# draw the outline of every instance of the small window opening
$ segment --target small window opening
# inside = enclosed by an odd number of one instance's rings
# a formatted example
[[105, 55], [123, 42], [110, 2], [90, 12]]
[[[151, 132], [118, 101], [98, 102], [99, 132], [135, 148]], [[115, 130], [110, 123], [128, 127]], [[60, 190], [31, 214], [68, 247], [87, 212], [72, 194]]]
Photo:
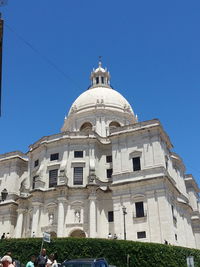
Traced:
[[56, 186], [57, 186], [57, 181], [58, 173], [58, 169], [53, 169], [55, 170], [50, 170], [49, 173], [49, 188]]
[[74, 167], [74, 185], [83, 185], [83, 167]]
[[58, 160], [59, 158], [59, 153], [54, 153], [56, 154], [51, 154], [50, 157], [50, 161]]
[[140, 232], [137, 232], [137, 237], [138, 239], [142, 238], [146, 238], [146, 232], [144, 231]]
[[107, 157], [106, 155], [106, 163], [112, 163], [112, 155], [108, 155]]
[[80, 131], [88, 132], [92, 130], [92, 124], [90, 122], [86, 122], [80, 127]]
[[39, 177], [38, 176], [34, 176], [32, 182], [32, 189], [35, 189], [36, 182]]
[[99, 77], [96, 77], [96, 84], [99, 84]]
[[114, 215], [113, 211], [108, 211], [108, 222], [113, 222], [114, 220]]
[[134, 157], [136, 158], [132, 158], [133, 166], [133, 171], [136, 171], [141, 170], [140, 157]]
[[111, 178], [112, 176], [113, 169], [109, 169], [105, 170], [107, 171], [107, 178]]
[[143, 202], [137, 202], [135, 203], [136, 217], [144, 217], [144, 207]]
[[74, 151], [74, 158], [83, 158], [83, 151]]
[[37, 160], [39, 159], [35, 160], [34, 165], [34, 167], [37, 167], [39, 164], [39, 160]]

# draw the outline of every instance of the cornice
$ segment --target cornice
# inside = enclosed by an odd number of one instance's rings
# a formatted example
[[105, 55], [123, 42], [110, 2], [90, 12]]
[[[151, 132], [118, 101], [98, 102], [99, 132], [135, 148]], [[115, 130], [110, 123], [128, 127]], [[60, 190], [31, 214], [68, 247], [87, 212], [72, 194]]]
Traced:
[[0, 154], [0, 162], [8, 160], [12, 160], [18, 158], [16, 159], [24, 160], [22, 161], [27, 162], [28, 160], [27, 156], [23, 153], [20, 151], [12, 151], [14, 152], [3, 153], [5, 154]]
[[56, 142], [60, 142], [64, 140], [68, 140], [71, 141], [76, 140], [74, 141], [81, 140], [91, 140], [96, 141], [102, 144], [109, 144], [111, 143], [109, 139], [109, 138], [99, 136], [96, 132], [92, 131], [91, 131], [88, 133], [86, 133], [78, 131], [79, 132], [64, 132], [57, 134], [52, 135], [43, 137], [36, 142], [29, 146], [29, 150], [28, 154], [43, 145], [45, 145], [45, 146]]
[[192, 174], [186, 174], [184, 178], [185, 184], [187, 189], [192, 188], [194, 189], [196, 193], [199, 193], [200, 191], [200, 189], [194, 178]]
[[156, 129], [157, 128], [165, 141], [166, 141], [168, 147], [170, 150], [173, 146], [168, 135], [167, 134], [164, 130], [159, 120], [157, 119], [152, 119], [154, 120], [150, 120], [132, 124], [116, 128], [117, 129], [112, 129], [109, 137], [112, 139], [117, 137], [121, 135], [126, 135], [136, 133], [138, 134], [142, 132], [140, 131], [148, 131], [152, 129]]

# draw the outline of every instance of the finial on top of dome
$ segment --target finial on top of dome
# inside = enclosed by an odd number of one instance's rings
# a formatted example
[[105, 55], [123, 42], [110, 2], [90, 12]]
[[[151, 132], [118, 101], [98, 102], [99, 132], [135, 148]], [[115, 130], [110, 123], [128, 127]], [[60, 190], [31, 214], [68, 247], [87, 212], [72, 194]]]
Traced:
[[102, 65], [102, 56], [99, 56], [99, 67], [103, 66]]

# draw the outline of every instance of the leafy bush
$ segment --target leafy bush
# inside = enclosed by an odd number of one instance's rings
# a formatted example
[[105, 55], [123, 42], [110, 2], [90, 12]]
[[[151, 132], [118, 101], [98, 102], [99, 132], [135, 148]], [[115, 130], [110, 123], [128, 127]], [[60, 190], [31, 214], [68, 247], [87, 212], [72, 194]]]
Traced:
[[[130, 267], [142, 266], [143, 267], [186, 267], [186, 257], [191, 255], [194, 256], [195, 262], [195, 267], [200, 267], [200, 251], [198, 250], [166, 245], [151, 243], [146, 243], [130, 241], [100, 239], [78, 238], [56, 238], [50, 243], [44, 243], [44, 246], [47, 250], [47, 254], [58, 252], [58, 261], [62, 263], [65, 259], [89, 257], [94, 258], [105, 257], [109, 263], [117, 266], [118, 267], [126, 267], [127, 255], [130, 255]], [[41, 238], [33, 238], [29, 239], [14, 239], [4, 240], [0, 242], [0, 256], [3, 256], [6, 252], [11, 251], [14, 259], [17, 259], [23, 263], [27, 263], [29, 260], [31, 255], [38, 255], [40, 251], [42, 242]]]

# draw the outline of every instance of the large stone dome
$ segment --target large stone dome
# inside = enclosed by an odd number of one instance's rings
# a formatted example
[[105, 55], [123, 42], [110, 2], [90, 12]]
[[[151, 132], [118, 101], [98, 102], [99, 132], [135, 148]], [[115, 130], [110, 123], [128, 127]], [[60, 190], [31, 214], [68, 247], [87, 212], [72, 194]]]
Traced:
[[68, 115], [65, 119], [64, 124], [61, 130], [64, 131], [72, 131], [91, 130], [96, 131], [99, 135], [104, 136], [109, 135], [109, 131], [110, 127], [118, 127], [137, 122], [137, 117], [135, 117], [134, 113], [129, 103], [120, 93], [113, 89], [110, 85], [110, 75], [108, 71], [101, 66], [101, 62], [99, 62], [98, 68], [93, 70], [90, 77], [91, 81], [91, 85], [89, 89], [81, 94], [74, 102], [71, 107], [69, 111]]
[[115, 90], [112, 89], [108, 87], [104, 87], [100, 86], [99, 87], [95, 87], [88, 90], [82, 93], [73, 103], [69, 112], [69, 115], [74, 112], [80, 113], [83, 112], [98, 108], [101, 106], [105, 109], [111, 110], [115, 110], [120, 112], [124, 112], [125, 111], [131, 113], [133, 116], [133, 112], [130, 105], [126, 99], [119, 93]]

